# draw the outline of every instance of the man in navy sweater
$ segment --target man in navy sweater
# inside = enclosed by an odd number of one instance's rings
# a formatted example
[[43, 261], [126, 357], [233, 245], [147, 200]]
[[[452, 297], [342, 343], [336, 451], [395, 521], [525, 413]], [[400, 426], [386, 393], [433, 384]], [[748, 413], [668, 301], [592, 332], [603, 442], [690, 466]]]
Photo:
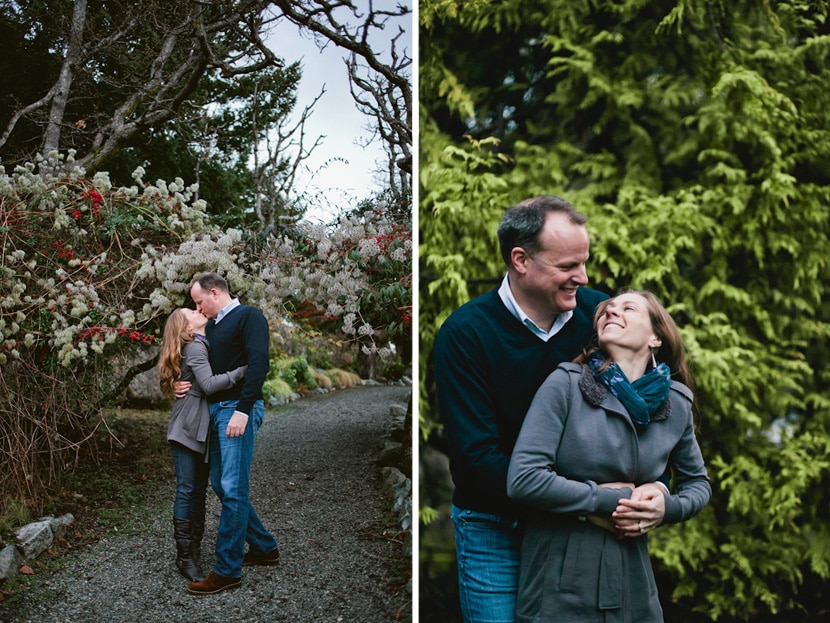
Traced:
[[507, 470], [511, 453], [525, 415], [538, 387], [558, 364], [576, 358], [591, 337], [594, 308], [607, 295], [586, 288], [589, 245], [586, 217], [575, 211], [571, 204], [557, 196], [544, 196], [527, 199], [505, 211], [497, 232], [507, 274], [499, 287], [461, 306], [445, 321], [436, 338], [434, 356], [438, 406], [450, 445], [450, 467], [455, 487], [452, 512], [455, 525], [461, 608], [466, 623], [504, 623], [513, 622], [518, 579], [520, 535], [517, 525], [518, 511], [506, 495]]
[[[269, 369], [269, 353], [270, 335], [268, 324], [262, 312], [231, 297], [227, 282], [218, 273], [201, 273], [195, 277], [191, 287], [191, 296], [199, 312], [210, 319], [206, 327], [206, 337], [210, 346], [209, 359], [214, 374], [219, 374], [243, 365], [248, 365], [243, 381], [230, 389], [209, 396], [211, 420], [210, 459], [211, 484], [222, 504], [216, 543], [214, 570], [203, 580], [191, 583], [186, 589], [193, 594], [212, 594], [241, 585], [242, 565], [274, 565], [279, 562], [278, 542], [263, 525], [249, 499], [250, 487], [249, 479], [256, 432], [262, 423], [264, 415], [262, 387]], [[245, 552], [245, 541], [249, 542], [249, 552]]]

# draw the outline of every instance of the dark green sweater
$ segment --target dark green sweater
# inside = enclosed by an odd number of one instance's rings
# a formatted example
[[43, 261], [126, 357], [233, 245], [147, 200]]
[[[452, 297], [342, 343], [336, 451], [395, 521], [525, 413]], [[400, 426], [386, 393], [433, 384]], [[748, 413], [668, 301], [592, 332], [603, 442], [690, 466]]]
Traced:
[[547, 342], [542, 341], [508, 311], [495, 289], [463, 305], [446, 320], [436, 338], [434, 354], [436, 386], [439, 410], [450, 445], [450, 465], [455, 487], [453, 502], [457, 507], [486, 513], [511, 514], [513, 507], [506, 494], [506, 481], [509, 458], [525, 415], [538, 388], [559, 363], [574, 360], [591, 337], [594, 308], [607, 295], [587, 288], [579, 288], [573, 316], [559, 332]]
[[243, 381], [226, 390], [209, 395], [209, 400], [213, 403], [221, 401], [238, 400], [237, 410], [249, 415], [256, 400], [262, 399], [262, 388], [270, 367], [269, 356], [270, 333], [267, 321], [262, 313], [256, 308], [245, 305], [240, 305], [224, 316], [220, 323], [210, 320], [206, 327], [206, 336], [210, 346], [209, 353], [209, 361], [214, 375], [229, 371], [244, 365], [248, 365]]

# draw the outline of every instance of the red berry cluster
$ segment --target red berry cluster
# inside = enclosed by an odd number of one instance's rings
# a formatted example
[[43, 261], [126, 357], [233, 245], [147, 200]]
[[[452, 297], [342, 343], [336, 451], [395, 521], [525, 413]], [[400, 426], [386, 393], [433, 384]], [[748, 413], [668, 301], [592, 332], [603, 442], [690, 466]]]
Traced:
[[[91, 213], [96, 218], [100, 218], [100, 209], [103, 202], [103, 197], [101, 193], [93, 188], [91, 188], [81, 193], [81, 198], [91, 202]], [[80, 222], [82, 215], [81, 210], [77, 208], [72, 211], [72, 217], [76, 222]]]
[[89, 338], [95, 338], [105, 332], [116, 332], [119, 337], [125, 337], [129, 340], [149, 345], [155, 342], [155, 336], [124, 328], [94, 326], [84, 330], [79, 334], [78, 339], [83, 340]]

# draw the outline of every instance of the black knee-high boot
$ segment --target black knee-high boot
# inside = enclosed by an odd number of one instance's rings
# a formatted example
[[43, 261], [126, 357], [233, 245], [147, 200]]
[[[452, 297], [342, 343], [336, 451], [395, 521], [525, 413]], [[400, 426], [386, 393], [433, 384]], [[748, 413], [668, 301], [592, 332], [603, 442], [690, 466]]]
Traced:
[[191, 556], [200, 574], [204, 577], [201, 566], [201, 544], [205, 528], [205, 509], [193, 513], [191, 517], [190, 536], [190, 546]]
[[203, 579], [203, 575], [193, 559], [191, 551], [191, 524], [190, 520], [186, 520], [174, 518], [174, 538], [176, 543], [177, 553], [176, 565], [183, 576], [192, 582]]

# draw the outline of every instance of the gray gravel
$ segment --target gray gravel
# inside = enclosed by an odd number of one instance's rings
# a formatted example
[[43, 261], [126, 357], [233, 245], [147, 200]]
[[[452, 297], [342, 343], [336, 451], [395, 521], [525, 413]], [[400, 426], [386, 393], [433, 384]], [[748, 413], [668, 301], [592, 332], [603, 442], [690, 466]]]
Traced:
[[[380, 441], [390, 424], [389, 409], [392, 404], [407, 404], [412, 388], [397, 386], [364, 386], [304, 398], [284, 408], [269, 411], [258, 434], [252, 473], [252, 499], [264, 523], [277, 537], [282, 555], [279, 567], [245, 567], [241, 588], [209, 596], [194, 596], [185, 592], [186, 581], [175, 569], [171, 531], [172, 487], [154, 495], [137, 528], [126, 526], [66, 559], [58, 572], [40, 575], [14, 612], [0, 610], [10, 623], [199, 622], [271, 621], [368, 623], [412, 620], [412, 604], [401, 569], [410, 570], [410, 560], [403, 560], [401, 544], [380, 536], [391, 503], [384, 491], [380, 470], [376, 462]], [[203, 553], [206, 572], [211, 568], [219, 507], [211, 491]]]

